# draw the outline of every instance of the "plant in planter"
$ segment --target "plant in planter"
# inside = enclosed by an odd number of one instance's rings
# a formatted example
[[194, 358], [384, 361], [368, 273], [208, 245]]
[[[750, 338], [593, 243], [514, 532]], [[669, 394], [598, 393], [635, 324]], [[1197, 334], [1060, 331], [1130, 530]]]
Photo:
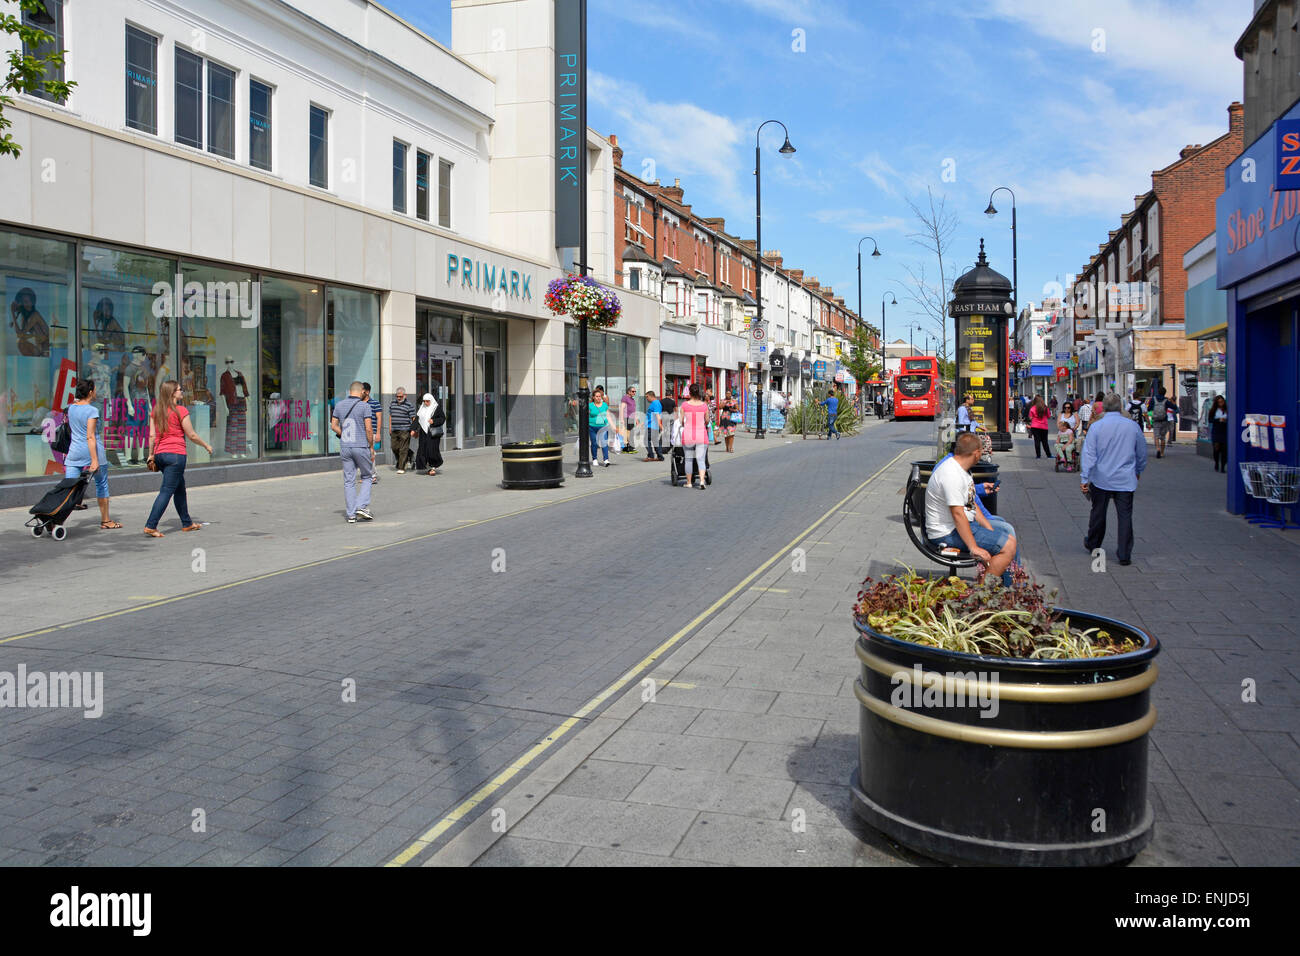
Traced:
[[1152, 815], [1146, 800], [1146, 736], [1156, 717], [1149, 699], [1159, 642], [1138, 628], [1095, 615], [1052, 607], [1053, 596], [1019, 569], [1012, 588], [945, 577], [925, 578], [908, 571], [864, 582], [854, 614], [861, 674], [853, 689], [860, 703], [860, 763], [852, 787], [855, 810], [866, 822], [917, 851], [948, 860], [988, 864], [1100, 865], [1133, 857], [1151, 839]]
[[501, 446], [503, 473], [502, 487], [508, 489], [551, 488], [560, 486], [563, 482], [562, 460], [563, 456], [563, 444], [553, 438], [548, 429], [544, 428], [540, 437], [529, 441], [506, 443]]
[[616, 294], [589, 276], [572, 274], [552, 280], [548, 285], [544, 298], [545, 305], [555, 315], [570, 315], [575, 321], [586, 320], [589, 328], [606, 329], [614, 327], [621, 312], [621, 304]]

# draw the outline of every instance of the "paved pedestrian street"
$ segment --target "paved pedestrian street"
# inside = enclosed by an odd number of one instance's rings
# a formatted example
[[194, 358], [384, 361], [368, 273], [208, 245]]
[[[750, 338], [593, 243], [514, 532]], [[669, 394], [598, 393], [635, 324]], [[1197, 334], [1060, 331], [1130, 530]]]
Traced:
[[[205, 531], [158, 541], [73, 519], [65, 543], [25, 540], [11, 519], [3, 536], [6, 581], [27, 598], [7, 610], [0, 670], [103, 672], [102, 717], [67, 709], [6, 710], [0, 729], [0, 862], [11, 864], [642, 864], [905, 865], [928, 863], [859, 824], [849, 809], [849, 779], [857, 762], [851, 610], [861, 580], [919, 561], [901, 526], [902, 486], [912, 459], [929, 457], [933, 425], [870, 421], [852, 440], [741, 439], [736, 456], [715, 455], [717, 481], [706, 493], [668, 486], [666, 468], [622, 456], [592, 479], [537, 495], [499, 490], [495, 454], [456, 456], [438, 478], [382, 472], [371, 524], [345, 525], [336, 474], [195, 489], [192, 506]], [[1029, 569], [1062, 591], [1062, 605], [1092, 608], [1146, 626], [1163, 641], [1150, 762], [1157, 835], [1138, 865], [1296, 863], [1300, 858], [1300, 701], [1294, 580], [1300, 542], [1209, 509], [1224, 479], [1183, 445], [1149, 468], [1138, 497], [1134, 565], [1095, 574], [1080, 542], [1088, 511], [1075, 475], [1054, 474], [1023, 439], [996, 460], [1004, 477], [999, 512], [1017, 525]], [[149, 547], [158, 559], [152, 581], [118, 558]], [[132, 529], [148, 495], [114, 502]], [[1241, 682], [1255, 681], [1258, 701], [1243, 703]], [[35, 582], [72, 581], [52, 595]]]

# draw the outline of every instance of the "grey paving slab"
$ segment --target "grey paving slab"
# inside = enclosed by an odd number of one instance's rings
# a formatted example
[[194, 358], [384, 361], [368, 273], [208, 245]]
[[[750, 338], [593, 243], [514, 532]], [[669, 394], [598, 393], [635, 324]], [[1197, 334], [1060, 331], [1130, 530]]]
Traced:
[[551, 842], [506, 835], [474, 863], [475, 866], [485, 867], [544, 866], [565, 866], [577, 856], [581, 848], [577, 845]]
[[617, 849], [669, 857], [698, 814], [693, 810], [654, 806], [553, 794], [546, 800], [548, 813], [528, 816], [512, 830], [513, 835], [559, 843]]
[[585, 761], [556, 787], [555, 793], [608, 800], [625, 800], [651, 770], [651, 766], [591, 758]]
[[670, 769], [656, 766], [625, 798], [627, 802], [723, 812], [766, 819], [779, 818], [793, 788], [793, 782], [710, 771]]

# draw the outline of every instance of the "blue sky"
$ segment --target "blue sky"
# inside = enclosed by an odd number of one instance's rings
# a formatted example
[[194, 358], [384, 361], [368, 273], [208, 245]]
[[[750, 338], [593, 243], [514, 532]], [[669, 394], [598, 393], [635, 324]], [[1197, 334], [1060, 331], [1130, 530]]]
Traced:
[[[779, 155], [780, 129], [768, 126], [763, 135], [764, 244], [856, 305], [856, 243], [863, 234], [876, 237], [883, 257], [863, 260], [863, 312], [877, 319], [882, 294], [893, 290], [901, 302], [887, 316], [890, 340], [924, 318], [908, 299], [908, 267], [935, 266], [908, 237], [918, 226], [907, 201], [925, 204], [928, 185], [959, 221], [951, 245], [959, 272], [973, 263], [982, 236], [993, 266], [1011, 277], [1010, 206], [1006, 192], [998, 193], [996, 219], [983, 215], [992, 188], [1007, 185], [1017, 192], [1020, 301], [1039, 301], [1047, 285], [1077, 270], [1150, 184], [1150, 172], [1174, 161], [1183, 145], [1208, 142], [1227, 131], [1227, 103], [1242, 98], [1242, 67], [1231, 49], [1253, 13], [1250, 0], [801, 0], [589, 0], [589, 124], [603, 134], [618, 133], [627, 169], [669, 182], [678, 177], [698, 214], [726, 217], [728, 232], [753, 238], [753, 130], [767, 118], [783, 120], [798, 151], [792, 158]], [[450, 47], [450, 4], [442, 0], [386, 0], [385, 5]]]

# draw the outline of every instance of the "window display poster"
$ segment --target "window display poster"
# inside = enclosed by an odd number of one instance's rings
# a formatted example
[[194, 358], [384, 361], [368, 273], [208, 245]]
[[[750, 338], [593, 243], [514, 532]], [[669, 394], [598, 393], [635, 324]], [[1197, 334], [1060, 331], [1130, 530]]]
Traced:
[[66, 286], [25, 276], [5, 275], [6, 307], [3, 356], [4, 360], [0, 390], [4, 395], [3, 414], [5, 429], [17, 427], [29, 430], [40, 425], [52, 408], [52, 388], [56, 371], [67, 354], [67, 318], [60, 307], [67, 294]]
[[990, 431], [1006, 431], [1006, 401], [1005, 394], [1005, 382], [1001, 375], [1004, 365], [1005, 333], [1003, 323], [999, 317], [975, 314], [957, 316], [958, 402], [967, 394], [973, 394], [975, 399], [974, 418]]

